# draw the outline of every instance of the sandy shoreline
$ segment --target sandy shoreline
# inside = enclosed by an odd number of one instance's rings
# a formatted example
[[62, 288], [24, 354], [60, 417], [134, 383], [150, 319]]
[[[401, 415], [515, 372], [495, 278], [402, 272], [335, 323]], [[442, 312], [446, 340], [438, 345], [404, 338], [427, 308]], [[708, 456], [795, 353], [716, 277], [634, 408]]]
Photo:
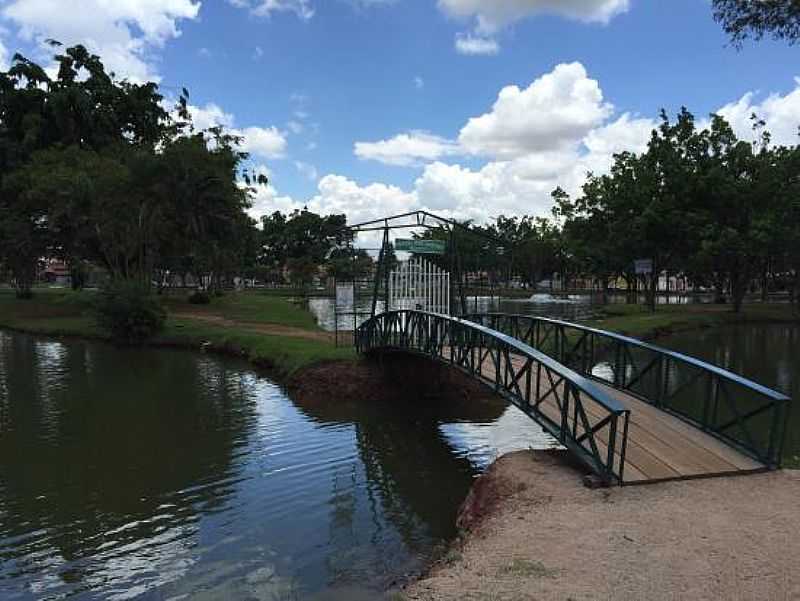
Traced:
[[800, 471], [784, 471], [754, 475], [591, 490], [581, 485], [582, 472], [567, 464], [563, 452], [522, 452], [502, 456], [476, 484], [464, 505], [460, 519], [467, 533], [428, 575], [403, 590], [405, 599], [425, 601], [458, 600], [688, 601], [713, 600], [789, 601], [800, 598]]

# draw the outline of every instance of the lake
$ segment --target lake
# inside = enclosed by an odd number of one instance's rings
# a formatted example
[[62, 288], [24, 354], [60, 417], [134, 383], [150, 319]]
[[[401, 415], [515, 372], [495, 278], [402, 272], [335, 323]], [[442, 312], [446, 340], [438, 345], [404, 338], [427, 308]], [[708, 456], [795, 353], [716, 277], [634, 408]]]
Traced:
[[374, 599], [395, 582], [419, 571], [455, 534], [456, 513], [476, 476], [499, 454], [510, 450], [552, 447], [552, 441], [522, 413], [498, 400], [474, 399], [447, 405], [430, 400], [397, 406], [377, 401], [305, 408], [244, 362], [189, 351], [117, 348], [97, 342], [57, 341], [0, 331], [0, 600], [76, 598], [81, 599]]
[[658, 339], [658, 345], [693, 356], [723, 367], [763, 385], [785, 393], [794, 400], [787, 429], [785, 456], [800, 456], [800, 410], [797, 406], [800, 394], [800, 326], [792, 324], [740, 324], [718, 328], [698, 330], [675, 334]]

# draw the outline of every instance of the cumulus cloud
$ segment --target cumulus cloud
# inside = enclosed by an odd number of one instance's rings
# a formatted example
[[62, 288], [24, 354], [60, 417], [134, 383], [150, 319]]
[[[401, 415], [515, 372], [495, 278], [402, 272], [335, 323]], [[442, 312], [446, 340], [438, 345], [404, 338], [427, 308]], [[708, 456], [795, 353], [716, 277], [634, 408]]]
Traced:
[[284, 133], [273, 126], [267, 127], [260, 127], [252, 126], [239, 130], [233, 128], [232, 133], [241, 135], [244, 139], [240, 147], [246, 152], [257, 157], [271, 159], [280, 158], [284, 157], [287, 145], [286, 137]]
[[[581, 63], [559, 65], [523, 89], [513, 85], [502, 89], [490, 112], [467, 121], [456, 141], [422, 131], [414, 131], [376, 142], [357, 142], [354, 151], [358, 157], [401, 166], [425, 166], [409, 190], [378, 184], [363, 186], [349, 179], [321, 179], [329, 184], [310, 201], [294, 203], [298, 207], [308, 204], [324, 211], [347, 212], [352, 222], [371, 219], [395, 212], [425, 209], [447, 216], [473, 219], [484, 222], [500, 214], [519, 214], [548, 215], [552, 204], [550, 194], [558, 185], [573, 193], [578, 192], [588, 172], [603, 173], [610, 167], [613, 155], [624, 150], [643, 151], [656, 121], [625, 113], [612, 120], [612, 106], [604, 101], [599, 83], [589, 78]], [[475, 168], [457, 164], [447, 164], [443, 159], [458, 155], [482, 155], [490, 160], [481, 167]]]
[[490, 112], [470, 119], [459, 134], [459, 142], [469, 153], [500, 158], [515, 158], [535, 151], [554, 150], [574, 144], [609, 117], [613, 110], [612, 106], [605, 102], [598, 82], [589, 78], [583, 64], [577, 63], [560, 64], [551, 72], [538, 78], [524, 90], [514, 85], [503, 88]]
[[197, 130], [205, 130], [211, 127], [222, 126], [226, 128], [232, 128], [234, 121], [233, 115], [224, 111], [221, 107], [214, 103], [209, 103], [202, 107], [189, 105], [188, 110], [192, 118], [192, 122]]
[[785, 95], [771, 94], [759, 101], [757, 92], [750, 92], [741, 97], [738, 101], [727, 104], [716, 112], [730, 122], [737, 136], [743, 139], [751, 140], [755, 137], [752, 128], [751, 115], [755, 114], [766, 122], [768, 131], [772, 134], [772, 140], [774, 144], [783, 145], [795, 145], [799, 143], [798, 134], [798, 126], [800, 126], [800, 78], [795, 78], [795, 88]]
[[83, 44], [102, 57], [107, 67], [119, 75], [135, 81], [159, 80], [153, 64], [153, 52], [170, 40], [179, 36], [178, 23], [182, 20], [196, 19], [201, 4], [192, 0], [82, 0], [79, 9], [69, 11], [62, 0], [13, 0], [3, 6], [0, 16], [18, 28], [18, 35], [23, 39], [34, 42], [41, 42], [48, 38], [56, 39], [66, 45]]
[[457, 154], [459, 150], [457, 145], [451, 141], [424, 131], [413, 131], [408, 133], [400, 134], [392, 138], [375, 142], [356, 142], [354, 148], [355, 155], [362, 159], [375, 160], [385, 164], [399, 166], [410, 166], [418, 164], [423, 161], [428, 162], [447, 155]]
[[197, 130], [203, 130], [216, 126], [224, 126], [231, 134], [243, 137], [241, 149], [257, 158], [272, 159], [284, 157], [288, 145], [285, 133], [273, 126], [266, 127], [252, 126], [237, 129], [233, 114], [227, 113], [216, 104], [210, 103], [202, 107], [190, 105], [188, 109], [194, 125]]

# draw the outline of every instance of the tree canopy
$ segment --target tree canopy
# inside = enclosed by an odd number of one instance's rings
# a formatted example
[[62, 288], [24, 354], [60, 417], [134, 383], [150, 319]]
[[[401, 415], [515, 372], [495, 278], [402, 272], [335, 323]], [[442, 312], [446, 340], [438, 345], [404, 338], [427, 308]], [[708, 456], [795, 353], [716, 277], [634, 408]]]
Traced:
[[246, 214], [253, 185], [266, 184], [264, 177], [253, 177], [244, 166], [247, 155], [238, 150], [239, 139], [218, 128], [195, 132], [187, 110], [188, 93], [184, 89], [169, 111], [156, 83], [137, 84], [117, 80], [106, 71], [99, 57], [76, 45], [55, 56], [59, 71], [52, 79], [43, 68], [17, 53], [9, 70], [0, 74], [0, 261], [9, 269], [20, 296], [28, 295], [40, 258], [59, 257], [75, 268], [85, 260], [104, 267], [112, 279], [136, 280], [147, 287], [162, 272], [182, 266], [202, 279], [211, 273], [218, 274], [247, 255], [255, 224]]
[[791, 44], [796, 43], [800, 37], [800, 1], [796, 0], [713, 0], [714, 17], [721, 24], [736, 46], [740, 47], [744, 41], [751, 37], [758, 40], [768, 35], [780, 40], [786, 40]]

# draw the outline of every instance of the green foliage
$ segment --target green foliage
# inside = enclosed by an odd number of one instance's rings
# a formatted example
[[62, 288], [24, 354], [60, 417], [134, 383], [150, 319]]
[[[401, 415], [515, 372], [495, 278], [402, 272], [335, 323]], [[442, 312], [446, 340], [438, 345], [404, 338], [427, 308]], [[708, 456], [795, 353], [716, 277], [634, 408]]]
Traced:
[[9, 71], [0, 74], [0, 263], [11, 271], [12, 281], [23, 296], [30, 290], [41, 257], [65, 259], [75, 275], [85, 263], [102, 266], [113, 280], [134, 280], [148, 288], [154, 280], [162, 284], [174, 275], [193, 275], [197, 280], [210, 281], [212, 289], [221, 289], [223, 280], [233, 271], [256, 262], [259, 241], [254, 221], [246, 215], [253, 187], [267, 183], [265, 177], [242, 167], [247, 155], [237, 149], [241, 139], [217, 127], [198, 133], [191, 122], [185, 89], [179, 98], [175, 117], [167, 111], [156, 83], [135, 84], [117, 80], [105, 70], [101, 60], [81, 46], [75, 46], [54, 57], [60, 68], [54, 78], [30, 60], [17, 54]]
[[283, 270], [288, 271], [290, 280], [294, 285], [308, 285], [326, 263], [334, 250], [343, 247], [352, 241], [352, 232], [345, 228], [347, 218], [343, 215], [320, 216], [306, 209], [295, 211], [288, 215], [278, 212], [262, 217], [261, 221], [263, 230], [259, 260], [260, 264], [271, 270], [278, 282], [283, 283]]
[[[752, 144], [738, 139], [724, 118], [714, 115], [708, 128], [698, 129], [692, 114], [683, 109], [672, 123], [665, 113], [644, 154], [623, 153], [616, 156], [609, 174], [589, 177], [579, 197], [573, 200], [561, 192], [556, 195], [557, 214], [564, 218], [563, 234], [576, 270], [605, 279], [620, 275], [633, 285], [640, 279], [654, 308], [656, 280], [662, 272], [682, 273], [693, 280], [731, 291], [734, 311], [739, 311], [750, 281], [772, 269], [792, 274], [794, 289], [800, 289], [800, 258], [796, 249], [800, 224], [797, 197], [800, 187], [796, 172], [800, 155], [798, 148], [773, 147], [762, 122], [753, 117], [758, 140]], [[650, 258], [654, 267], [651, 276], [638, 279], [632, 268], [635, 259]]]
[[155, 296], [151, 295], [148, 290], [135, 281], [119, 281], [111, 284], [99, 293], [95, 307], [97, 322], [100, 328], [108, 332], [115, 341], [128, 344], [140, 344], [162, 331], [166, 317], [166, 313]]
[[796, 43], [800, 37], [800, 4], [795, 0], [713, 0], [714, 18], [722, 24], [726, 33], [731, 36], [732, 41], [737, 47], [741, 47], [743, 42], [750, 37], [760, 41], [765, 35], [770, 35], [775, 39], [785, 39], [791, 44]]

